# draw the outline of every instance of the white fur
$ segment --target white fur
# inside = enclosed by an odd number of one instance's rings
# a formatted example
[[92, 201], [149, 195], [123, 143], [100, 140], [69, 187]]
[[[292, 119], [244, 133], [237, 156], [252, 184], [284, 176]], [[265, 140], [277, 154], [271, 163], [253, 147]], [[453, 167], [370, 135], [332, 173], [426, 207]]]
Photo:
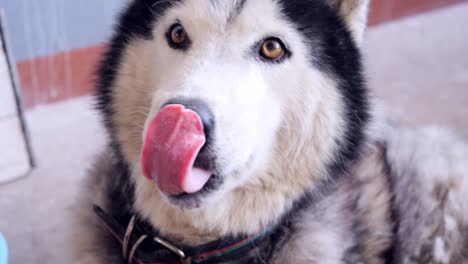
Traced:
[[341, 15], [347, 24], [350, 30], [353, 34], [356, 43], [361, 44], [363, 40], [365, 30], [367, 26], [368, 10], [369, 10], [370, 0], [327, 0], [333, 7], [338, 8]]

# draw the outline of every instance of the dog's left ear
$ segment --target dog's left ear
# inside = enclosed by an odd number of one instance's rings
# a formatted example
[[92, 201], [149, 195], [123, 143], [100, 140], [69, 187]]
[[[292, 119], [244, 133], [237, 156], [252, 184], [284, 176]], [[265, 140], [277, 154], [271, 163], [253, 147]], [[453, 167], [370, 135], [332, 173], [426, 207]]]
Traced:
[[370, 0], [326, 0], [330, 6], [336, 9], [339, 14], [343, 19], [346, 23], [349, 28], [352, 32], [356, 42], [360, 44], [362, 41], [365, 29], [367, 25], [367, 19]]

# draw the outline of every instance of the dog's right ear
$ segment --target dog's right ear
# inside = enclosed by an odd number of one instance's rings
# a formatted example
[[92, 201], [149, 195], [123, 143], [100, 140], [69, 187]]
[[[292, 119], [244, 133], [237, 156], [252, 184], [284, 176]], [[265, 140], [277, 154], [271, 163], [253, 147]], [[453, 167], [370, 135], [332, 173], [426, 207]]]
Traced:
[[369, 10], [370, 0], [326, 0], [327, 3], [338, 12], [338, 13], [343, 19], [353, 34], [355, 40], [359, 45], [362, 41], [363, 37], [367, 24], [368, 8]]

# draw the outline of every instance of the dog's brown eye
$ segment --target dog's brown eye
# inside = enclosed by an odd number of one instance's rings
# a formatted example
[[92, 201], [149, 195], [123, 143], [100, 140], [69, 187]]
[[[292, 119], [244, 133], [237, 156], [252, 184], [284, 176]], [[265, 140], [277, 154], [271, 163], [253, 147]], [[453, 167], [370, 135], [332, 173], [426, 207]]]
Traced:
[[261, 56], [265, 58], [265, 59], [272, 60], [276, 61], [281, 59], [285, 56], [286, 52], [284, 45], [279, 39], [275, 38], [269, 38], [262, 43], [260, 52]]
[[186, 49], [189, 43], [189, 38], [187, 33], [182, 25], [177, 23], [172, 26], [168, 32], [167, 36], [168, 38], [169, 45], [175, 49]]
[[181, 25], [175, 25], [171, 32], [171, 39], [174, 44], [179, 45], [185, 42], [187, 35], [186, 37], [186, 33], [184, 29]]

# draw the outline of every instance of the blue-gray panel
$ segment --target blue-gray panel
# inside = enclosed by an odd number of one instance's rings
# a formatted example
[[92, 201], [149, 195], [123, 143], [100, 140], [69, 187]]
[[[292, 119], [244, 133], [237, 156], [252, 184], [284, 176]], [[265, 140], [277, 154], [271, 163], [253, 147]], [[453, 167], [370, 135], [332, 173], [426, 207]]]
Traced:
[[0, 0], [0, 6], [5, 10], [10, 37], [14, 54], [17, 60], [24, 60], [55, 53], [76, 48], [84, 47], [105, 41], [110, 35], [114, 19], [127, 0]]

